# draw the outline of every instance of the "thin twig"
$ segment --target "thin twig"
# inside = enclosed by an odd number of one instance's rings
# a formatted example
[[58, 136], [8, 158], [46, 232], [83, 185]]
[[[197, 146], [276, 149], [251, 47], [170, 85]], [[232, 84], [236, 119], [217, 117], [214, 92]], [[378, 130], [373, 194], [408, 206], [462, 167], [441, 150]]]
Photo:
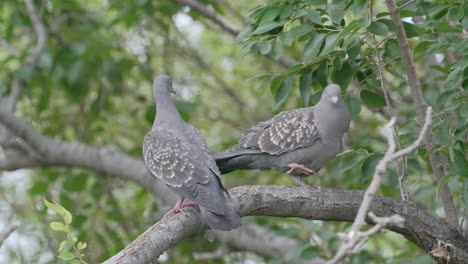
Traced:
[[19, 224], [13, 224], [1, 231], [0, 232], [0, 248], [4, 242], [13, 232], [19, 228]]
[[[380, 54], [378, 48], [378, 46], [375, 34], [372, 34], [372, 37], [375, 55], [377, 59], [377, 66], [381, 82], [381, 88], [384, 95], [385, 100], [387, 103], [387, 107], [390, 117], [394, 116], [389, 95], [386, 88], [385, 81]], [[407, 186], [407, 160], [406, 156], [402, 156], [401, 162], [402, 166], [401, 172], [399, 174], [398, 181], [399, 179], [400, 194], [403, 201], [409, 201], [409, 194]], [[402, 146], [398, 131], [398, 126], [395, 124], [393, 127], [394, 133], [397, 139], [396, 144], [397, 142], [397, 148], [401, 149]], [[373, 19], [373, 5], [374, 1], [371, 1], [371, 7], [370, 5], [371, 12], [371, 16]]]
[[[371, 182], [364, 194], [362, 202], [359, 208], [354, 221], [349, 231], [343, 238], [344, 241], [338, 250], [334, 258], [327, 262], [327, 264], [337, 263], [355, 252], [357, 248], [373, 234], [390, 224], [395, 225], [403, 225], [404, 219], [397, 214], [387, 217], [377, 217], [372, 212], [368, 212], [371, 203], [380, 186], [383, 176], [387, 169], [389, 163], [405, 155], [407, 155], [421, 145], [423, 139], [431, 126], [431, 113], [432, 109], [429, 107], [426, 112], [425, 122], [416, 141], [407, 147], [396, 152], [396, 145], [392, 130], [396, 120], [394, 116], [389, 123], [382, 128], [382, 134], [386, 137], [388, 144], [388, 148], [383, 157], [377, 165]], [[370, 216], [368, 218], [377, 224], [367, 231], [360, 231], [361, 227], [365, 224], [366, 216]]]

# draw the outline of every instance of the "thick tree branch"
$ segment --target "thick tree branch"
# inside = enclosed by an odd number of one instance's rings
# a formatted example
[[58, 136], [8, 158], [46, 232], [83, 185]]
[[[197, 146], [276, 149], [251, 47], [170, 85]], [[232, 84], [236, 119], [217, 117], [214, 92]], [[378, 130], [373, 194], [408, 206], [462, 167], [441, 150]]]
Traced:
[[[391, 14], [392, 21], [393, 21], [397, 28], [397, 37], [401, 52], [401, 56], [405, 66], [409, 84], [411, 89], [413, 102], [416, 106], [417, 118], [419, 124], [422, 125], [424, 121], [424, 115], [427, 106], [424, 101], [420, 85], [413, 60], [411, 50], [409, 46], [407, 37], [399, 14], [399, 10], [394, 0], [385, 0], [386, 4]], [[444, 176], [444, 167], [446, 162], [440, 151], [434, 150], [435, 143], [433, 133], [429, 130], [424, 139], [426, 148], [429, 152], [429, 159], [437, 181], [441, 181]], [[458, 229], [458, 223], [457, 210], [455, 206], [451, 192], [447, 184], [444, 184], [441, 189], [440, 193], [441, 199], [447, 220], [450, 225]]]
[[[334, 189], [327, 189], [315, 190], [307, 188], [280, 186], [246, 186], [235, 188], [230, 190], [234, 205], [241, 216], [252, 215], [264, 215], [280, 217], [299, 217], [307, 219], [330, 221], [353, 221], [363, 198], [363, 193], [358, 191], [346, 191]], [[412, 204], [377, 196], [371, 201], [370, 210], [377, 216], [382, 217], [400, 214], [406, 221], [403, 227], [391, 224], [386, 227], [400, 234], [427, 252], [438, 247], [438, 239], [453, 246], [450, 250], [451, 263], [468, 263], [468, 241], [454, 229], [438, 221]], [[194, 209], [189, 209], [186, 215], [179, 214], [163, 219], [151, 227], [123, 250], [104, 263], [131, 263], [148, 263], [170, 248], [176, 243], [181, 240], [199, 233], [206, 229], [206, 225], [203, 221], [198, 211]], [[440, 263], [446, 263], [446, 259], [434, 257]]]

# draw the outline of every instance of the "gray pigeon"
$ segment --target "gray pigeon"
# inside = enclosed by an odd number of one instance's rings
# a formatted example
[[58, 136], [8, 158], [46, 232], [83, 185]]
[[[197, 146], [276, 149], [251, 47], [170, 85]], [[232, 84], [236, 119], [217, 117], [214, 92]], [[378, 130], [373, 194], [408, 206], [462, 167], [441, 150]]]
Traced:
[[[178, 112], [170, 94], [173, 90], [170, 77], [166, 75], [161, 75], [154, 80], [154, 97], [156, 102], [157, 114], [151, 130], [145, 136], [143, 146], [144, 161], [151, 175], [159, 179], [181, 197], [174, 208], [168, 212], [166, 216], [181, 212], [186, 206], [199, 207], [201, 212], [210, 228], [221, 230], [231, 230], [241, 225], [241, 220], [225, 197], [224, 193], [228, 194], [219, 177], [220, 173], [205, 141], [199, 131], [194, 127], [184, 122]], [[189, 204], [183, 204], [185, 198], [193, 202]]]
[[278, 170], [294, 176], [296, 183], [302, 186], [308, 185], [303, 182], [303, 177], [316, 173], [330, 160], [342, 151], [344, 140], [350, 124], [350, 114], [341, 97], [341, 87], [335, 84], [329, 84], [324, 90], [320, 100], [315, 106], [297, 109], [280, 113], [269, 120], [259, 123], [248, 130], [239, 141], [239, 143], [229, 149], [214, 156], [217, 164], [223, 174], [236, 170], [245, 169]]

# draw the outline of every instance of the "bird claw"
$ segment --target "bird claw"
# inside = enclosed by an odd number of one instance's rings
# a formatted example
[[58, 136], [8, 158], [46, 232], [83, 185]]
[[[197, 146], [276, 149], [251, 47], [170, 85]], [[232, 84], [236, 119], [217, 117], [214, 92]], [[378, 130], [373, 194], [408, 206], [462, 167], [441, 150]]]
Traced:
[[288, 164], [288, 166], [290, 169], [285, 173], [290, 174], [295, 170], [297, 170], [304, 174], [309, 175], [315, 174], [315, 171], [301, 164], [295, 163], [292, 163]]
[[176, 204], [176, 206], [172, 209], [167, 212], [162, 218], [169, 217], [176, 214], [180, 212], [181, 213], [185, 215], [187, 215], [187, 213], [183, 208], [191, 207], [199, 209], [199, 207], [197, 204], [193, 203], [190, 203], [186, 204]]

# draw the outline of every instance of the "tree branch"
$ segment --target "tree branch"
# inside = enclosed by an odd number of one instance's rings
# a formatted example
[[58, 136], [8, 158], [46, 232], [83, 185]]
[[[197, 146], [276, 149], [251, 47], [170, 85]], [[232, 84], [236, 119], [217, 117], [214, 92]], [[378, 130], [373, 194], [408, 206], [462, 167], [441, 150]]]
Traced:
[[[234, 206], [241, 216], [252, 215], [260, 215], [282, 217], [299, 217], [307, 219], [330, 221], [353, 221], [363, 198], [363, 193], [358, 191], [346, 191], [334, 189], [328, 189], [314, 190], [306, 188], [282, 186], [242, 186], [230, 190]], [[388, 228], [393, 231], [401, 234], [407, 239], [411, 241], [428, 253], [437, 246], [437, 239], [453, 245], [450, 253], [451, 263], [468, 263], [468, 241], [454, 229], [438, 221], [412, 204], [377, 196], [371, 201], [370, 210], [377, 216], [384, 217], [399, 214], [406, 220], [403, 227], [389, 223]], [[186, 215], [180, 214], [165, 218], [151, 227], [123, 250], [105, 262], [106, 264], [117, 263], [123, 264], [128, 263], [147, 263], [156, 259], [165, 251], [181, 240], [199, 233], [207, 228], [198, 211], [194, 209], [188, 209]], [[432, 256], [440, 263], [445, 263], [446, 260]]]
[[1, 231], [0, 232], [0, 247], [1, 247], [3, 243], [13, 232], [19, 228], [19, 225], [17, 224], [13, 224]]
[[[416, 106], [417, 118], [419, 124], [422, 125], [424, 121], [424, 113], [426, 109], [426, 105], [423, 98], [421, 89], [412, 56], [410, 55], [412, 54], [404, 28], [399, 14], [399, 10], [394, 0], [385, 0], [386, 4], [391, 14], [392, 21], [393, 21], [397, 28], [397, 34], [396, 34], [401, 52], [402, 59], [405, 66], [409, 84], [411, 89], [413, 102]], [[435, 144], [433, 133], [429, 131], [424, 138], [425, 146], [429, 153], [429, 160], [437, 181], [441, 181], [444, 176], [444, 172], [443, 168], [446, 163], [440, 151], [436, 150], [433, 151]], [[458, 229], [458, 223], [457, 210], [455, 206], [451, 192], [446, 182], [442, 187], [440, 193], [441, 199], [447, 220], [450, 225]]]

